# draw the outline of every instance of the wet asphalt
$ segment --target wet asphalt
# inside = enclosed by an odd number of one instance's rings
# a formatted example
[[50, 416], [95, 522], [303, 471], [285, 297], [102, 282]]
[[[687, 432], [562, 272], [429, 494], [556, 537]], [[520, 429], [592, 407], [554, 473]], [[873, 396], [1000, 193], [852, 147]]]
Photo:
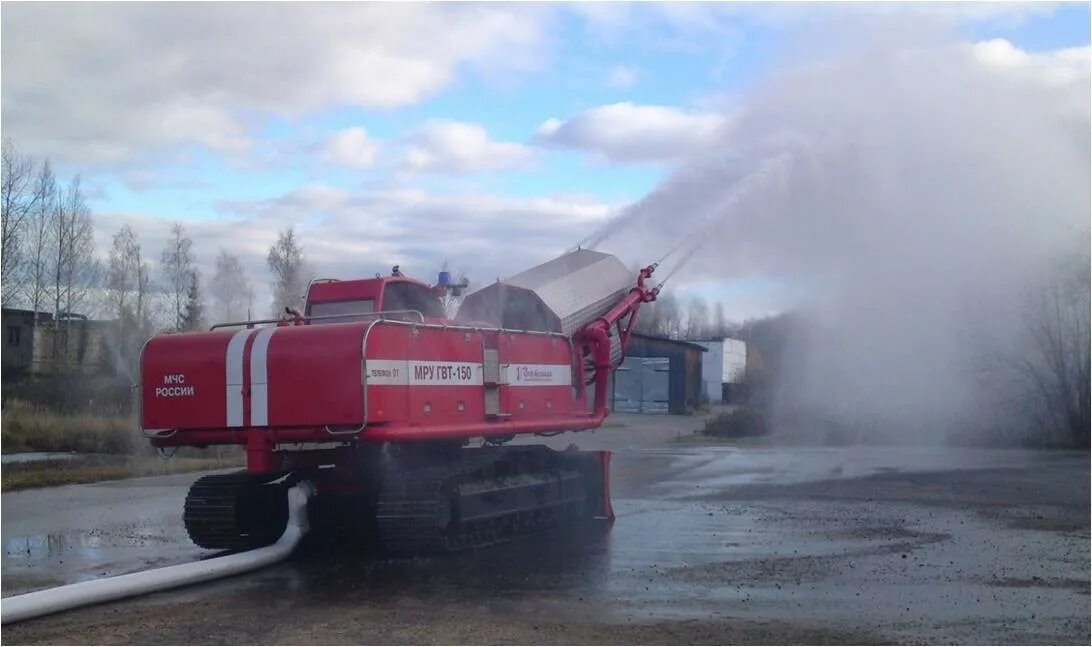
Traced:
[[[700, 643], [929, 643], [1088, 644], [1090, 639], [1089, 456], [1081, 453], [917, 447], [797, 447], [705, 445], [686, 438], [701, 420], [687, 417], [615, 416], [608, 427], [592, 434], [568, 434], [547, 440], [553, 447], [613, 448], [612, 488], [617, 519], [613, 525], [595, 524], [456, 556], [398, 559], [347, 549], [306, 553], [259, 572], [198, 586], [92, 607], [4, 627], [3, 643], [256, 643], [261, 644], [450, 643]], [[181, 520], [181, 502], [195, 474], [6, 493], [2, 500], [2, 595], [203, 558], [211, 554], [189, 544]]]

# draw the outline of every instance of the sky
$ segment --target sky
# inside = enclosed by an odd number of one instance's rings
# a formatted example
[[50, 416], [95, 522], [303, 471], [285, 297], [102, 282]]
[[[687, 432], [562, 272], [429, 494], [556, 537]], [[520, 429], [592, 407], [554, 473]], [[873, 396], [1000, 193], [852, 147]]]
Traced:
[[[280, 230], [295, 227], [311, 265], [321, 277], [368, 277], [398, 264], [408, 274], [430, 281], [445, 262], [480, 286], [565, 252], [625, 212], [716, 146], [732, 146], [722, 134], [748, 107], [749, 98], [775, 74], [822, 59], [812, 44], [847, 20], [929, 23], [1003, 68], [1058, 75], [1089, 64], [1089, 4], [580, 4], [83, 3], [5, 3], [0, 21], [0, 128], [23, 153], [51, 160], [62, 177], [81, 175], [94, 213], [97, 253], [106, 256], [112, 235], [126, 222], [135, 228], [149, 258], [158, 259], [171, 224], [181, 221], [192, 238], [204, 279], [221, 248], [240, 256], [261, 303], [270, 299], [265, 256]], [[727, 316], [739, 320], [790, 308], [803, 289], [753, 272], [722, 276], [684, 269], [672, 277], [672, 288], [683, 298], [696, 295], [723, 301]], [[635, 242], [602, 246], [634, 266], [652, 261], [688, 234], [668, 227]]]

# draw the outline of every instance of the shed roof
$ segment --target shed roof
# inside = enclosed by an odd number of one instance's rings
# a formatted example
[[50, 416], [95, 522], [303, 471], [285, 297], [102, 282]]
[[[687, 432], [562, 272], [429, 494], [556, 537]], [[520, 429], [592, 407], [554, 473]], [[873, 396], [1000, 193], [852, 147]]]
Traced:
[[667, 337], [643, 333], [635, 331], [632, 335], [634, 337], [649, 340], [666, 342], [689, 347], [700, 350], [702, 352], [706, 352], [709, 350], [700, 344], [691, 341], [674, 339]]

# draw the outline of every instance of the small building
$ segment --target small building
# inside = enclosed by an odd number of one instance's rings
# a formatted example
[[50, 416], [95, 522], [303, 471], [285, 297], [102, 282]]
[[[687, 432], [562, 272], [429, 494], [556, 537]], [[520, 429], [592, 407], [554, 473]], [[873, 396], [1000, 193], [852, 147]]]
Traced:
[[717, 338], [706, 340], [696, 340], [696, 343], [707, 349], [708, 353], [703, 364], [702, 381], [702, 390], [709, 402], [732, 404], [746, 402], [747, 364], [748, 347], [744, 341], [728, 338]]
[[620, 412], [685, 414], [692, 411], [700, 404], [702, 388], [701, 383], [704, 347], [695, 343], [654, 336], [634, 332], [630, 338], [625, 360], [614, 372], [612, 395], [612, 409]]
[[110, 340], [116, 337], [117, 323], [112, 321], [91, 320], [82, 315], [62, 313], [61, 319], [55, 321], [52, 314], [11, 308], [2, 308], [2, 326], [4, 330], [3, 353], [3, 376], [8, 379], [17, 379], [24, 376], [73, 373], [96, 374], [111, 373], [114, 368], [111, 359]]
[[34, 338], [34, 355], [32, 371], [36, 375], [73, 373], [94, 374], [108, 374], [113, 372], [110, 342], [117, 334], [117, 324], [113, 321], [88, 319], [80, 315], [68, 315], [58, 321], [37, 328]]
[[[3, 335], [2, 370], [4, 378], [10, 378], [30, 371], [34, 355], [34, 346], [33, 342], [35, 315], [34, 311], [10, 308], [3, 308], [0, 320], [0, 325], [3, 329]], [[47, 313], [38, 313], [40, 321], [42, 316], [52, 318]]]

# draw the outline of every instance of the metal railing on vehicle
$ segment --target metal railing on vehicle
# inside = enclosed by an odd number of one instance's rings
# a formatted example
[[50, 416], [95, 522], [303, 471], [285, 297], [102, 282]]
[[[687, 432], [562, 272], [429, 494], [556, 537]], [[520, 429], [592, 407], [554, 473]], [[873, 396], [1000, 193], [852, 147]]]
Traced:
[[221, 328], [243, 326], [251, 328], [257, 325], [274, 323], [291, 322], [299, 320], [307, 322], [340, 319], [357, 318], [364, 321], [373, 319], [378, 320], [391, 319], [397, 321], [404, 321], [390, 316], [393, 315], [415, 315], [420, 323], [424, 323], [425, 319], [422, 312], [418, 310], [405, 309], [407, 310], [392, 310], [369, 313], [346, 313], [326, 315], [302, 315], [297, 318], [284, 318], [217, 323], [210, 327], [209, 331]]

